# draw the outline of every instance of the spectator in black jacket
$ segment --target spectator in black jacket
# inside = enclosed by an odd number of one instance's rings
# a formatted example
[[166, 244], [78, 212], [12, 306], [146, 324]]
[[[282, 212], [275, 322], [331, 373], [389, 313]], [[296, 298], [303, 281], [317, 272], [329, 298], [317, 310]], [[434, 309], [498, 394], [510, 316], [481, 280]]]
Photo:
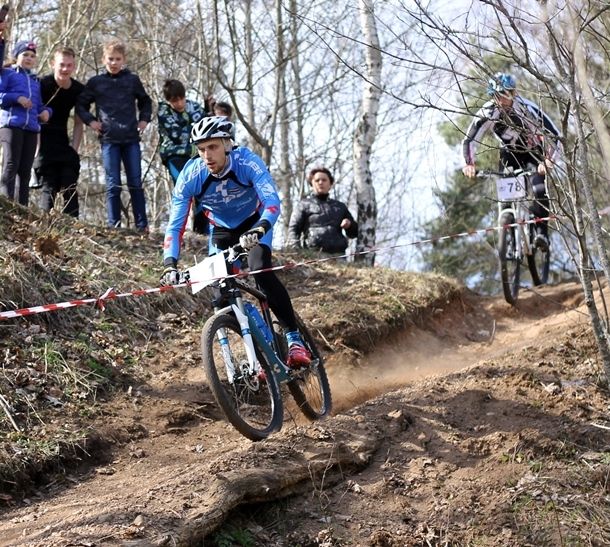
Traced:
[[47, 124], [41, 125], [40, 143], [37, 157], [35, 161], [35, 171], [37, 179], [42, 185], [41, 208], [48, 212], [54, 207], [57, 194], [62, 192], [64, 201], [63, 212], [77, 218], [79, 214], [79, 206], [77, 188], [80, 166], [78, 151], [82, 139], [83, 123], [78, 116], [74, 116], [72, 139], [68, 133], [68, 122], [71, 110], [75, 107], [78, 97], [85, 85], [71, 77], [76, 68], [76, 53], [71, 47], [61, 46], [54, 51], [50, 64], [54, 72], [40, 80], [42, 102], [53, 109], [53, 115]]
[[294, 209], [289, 223], [288, 248], [304, 247], [332, 254], [343, 254], [348, 246], [348, 238], [355, 238], [358, 233], [358, 226], [345, 204], [328, 196], [334, 181], [332, 173], [326, 167], [316, 167], [310, 171], [307, 179], [312, 188], [312, 194], [301, 200]]
[[[152, 110], [152, 102], [145, 90], [139, 77], [124, 67], [126, 60], [126, 45], [117, 40], [113, 40], [104, 44], [103, 61], [107, 72], [90, 78], [78, 99], [76, 112], [83, 122], [97, 132], [101, 143], [103, 164], [106, 177], [106, 190], [108, 217], [108, 225], [112, 227], [121, 227], [121, 184], [120, 171], [122, 162], [125, 168], [128, 188], [131, 198], [136, 230], [144, 232], [148, 231], [148, 224], [145, 201], [141, 177], [141, 164], [140, 135], [151, 120]], [[91, 103], [95, 103], [96, 116], [90, 114]]]

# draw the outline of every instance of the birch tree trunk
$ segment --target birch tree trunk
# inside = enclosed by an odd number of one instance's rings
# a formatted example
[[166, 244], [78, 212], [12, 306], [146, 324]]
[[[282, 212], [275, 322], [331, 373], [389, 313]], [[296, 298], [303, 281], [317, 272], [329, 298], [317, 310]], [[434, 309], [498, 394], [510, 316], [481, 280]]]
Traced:
[[293, 87], [293, 91], [295, 98], [296, 110], [295, 114], [296, 122], [296, 136], [297, 148], [295, 153], [296, 159], [296, 164], [294, 170], [294, 180], [292, 186], [298, 181], [298, 198], [303, 197], [303, 185], [305, 177], [305, 151], [303, 122], [305, 115], [303, 107], [303, 103], [300, 60], [299, 45], [297, 7], [297, 0], [290, 0], [290, 27], [291, 45], [289, 49], [292, 69]]
[[[357, 252], [370, 251], [376, 246], [377, 206], [370, 165], [371, 156], [376, 134], [379, 105], [381, 90], [381, 76], [382, 60], [372, 0], [359, 0], [358, 4], [363, 40], [367, 44], [365, 52], [366, 66], [363, 77], [363, 90], [360, 114], [353, 140], [353, 151], [354, 173], [357, 200], [359, 229], [357, 243]], [[375, 256], [373, 252], [357, 255], [356, 259], [370, 266], [374, 264]]]
[[276, 180], [281, 194], [282, 220], [283, 235], [287, 233], [291, 210], [290, 181], [290, 163], [289, 118], [287, 100], [288, 102], [286, 79], [287, 59], [282, 10], [282, 0], [276, 0], [276, 29], [277, 51], [277, 82], [280, 132], [280, 152], [279, 171]]

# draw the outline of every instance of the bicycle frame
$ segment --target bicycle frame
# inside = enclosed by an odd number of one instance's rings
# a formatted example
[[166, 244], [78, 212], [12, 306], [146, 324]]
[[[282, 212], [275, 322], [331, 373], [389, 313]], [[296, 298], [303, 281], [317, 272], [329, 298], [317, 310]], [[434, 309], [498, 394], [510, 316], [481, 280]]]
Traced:
[[498, 202], [498, 225], [502, 227], [501, 220], [505, 214], [511, 214], [517, 224], [515, 232], [516, 250], [519, 259], [532, 254], [531, 246], [526, 229], [529, 213], [529, 209], [526, 205], [527, 199], [508, 202]]
[[[517, 224], [515, 231], [515, 238], [517, 258], [520, 259], [532, 255], [532, 249], [527, 230], [530, 211], [528, 204], [534, 199], [531, 193], [530, 171], [518, 171], [511, 175], [499, 173], [487, 173], [490, 175], [497, 176], [498, 206], [498, 225], [501, 226], [502, 218], [509, 213]], [[508, 182], [508, 195], [516, 193], [517, 197], [505, 200], [501, 199], [502, 187], [498, 182], [503, 181], [511, 181], [514, 177], [514, 182]], [[519, 177], [524, 177], [525, 187], [521, 182]], [[520, 192], [524, 192], [522, 196], [517, 195]]]
[[[216, 299], [212, 302], [215, 315], [233, 313], [238, 321], [246, 348], [246, 352], [249, 364], [249, 371], [251, 375], [261, 369], [256, 354], [253, 337], [261, 348], [278, 382], [282, 383], [294, 379], [298, 374], [285, 365], [278, 355], [279, 346], [278, 334], [272, 327], [271, 317], [265, 294], [256, 288], [233, 279], [221, 281], [219, 285], [220, 297], [225, 296], [229, 297], [229, 305], [222, 307], [218, 306], [220, 298]], [[271, 345], [252, 316], [245, 309], [242, 290], [249, 293], [260, 302], [263, 318], [270, 328], [274, 338]], [[227, 366], [227, 376], [232, 384], [235, 373], [235, 366], [229, 353], [224, 353], [227, 343], [226, 334], [223, 329], [219, 329], [218, 336]]]
[[282, 427], [284, 407], [280, 384], [285, 384], [299, 410], [311, 421], [327, 416], [332, 406], [332, 398], [323, 359], [307, 327], [295, 312], [295, 323], [312, 358], [308, 366], [290, 368], [284, 361], [288, 356], [288, 349], [283, 337], [283, 329], [276, 329], [275, 318], [270, 311], [266, 294], [256, 285], [242, 281], [227, 273], [233, 269], [235, 260], [243, 250], [238, 247], [210, 257], [189, 269], [188, 274], [194, 293], [207, 285], [213, 289], [211, 301], [214, 312], [204, 323], [201, 339], [203, 365], [210, 390], [229, 422], [244, 436], [254, 441], [261, 440]]

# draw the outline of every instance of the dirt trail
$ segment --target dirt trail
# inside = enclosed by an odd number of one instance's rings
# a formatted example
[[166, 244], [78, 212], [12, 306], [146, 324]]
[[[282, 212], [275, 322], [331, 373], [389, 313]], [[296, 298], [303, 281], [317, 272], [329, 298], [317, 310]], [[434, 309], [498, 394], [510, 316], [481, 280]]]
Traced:
[[385, 393], [389, 390], [425, 378], [449, 373], [483, 361], [536, 344], [543, 337], [548, 337], [554, 330], [587, 323], [588, 317], [583, 309], [578, 308], [582, 301], [582, 292], [578, 284], [565, 284], [560, 287], [546, 287], [522, 294], [517, 309], [513, 308], [500, 299], [480, 299], [478, 307], [465, 315], [463, 310], [455, 309], [443, 314], [429, 325], [428, 330], [411, 329], [388, 340], [362, 361], [357, 375], [353, 374], [350, 368], [345, 366], [331, 368], [330, 376], [335, 400], [335, 410], [348, 408], [357, 403]]
[[[225, 424], [204, 388], [202, 371], [193, 362], [188, 368], [164, 361], [151, 363], [152, 379], [147, 386], [134, 386], [130, 393], [118, 398], [99, 425], [116, 444], [110, 463], [94, 469], [66, 470], [66, 475], [27, 500], [27, 504], [4, 512], [0, 526], [0, 545], [14, 546], [103, 545], [160, 545], [185, 544], [226, 516], [219, 508], [236, 506], [240, 501], [224, 484], [235, 480], [234, 469], [270, 469], [274, 472], [252, 479], [262, 490], [247, 494], [247, 500], [265, 499], [270, 488], [277, 496], [307, 490], [308, 475], [317, 462], [329, 461], [328, 434], [343, 448], [345, 460], [339, 462], [345, 470], [362, 468], [374, 454], [380, 440], [372, 424], [386, 416], [385, 402], [367, 405], [362, 417], [336, 416], [357, 404], [409, 383], [414, 391], [422, 379], [445, 374], [533, 346], [587, 320], [583, 312], [570, 310], [579, 303], [579, 287], [573, 283], [541, 289], [540, 294], [524, 294], [517, 310], [496, 299], [480, 299], [474, 313], [456, 309], [441, 312], [426, 330], [412, 329], [394, 337], [358, 364], [328, 363], [335, 405], [335, 416], [321, 424], [306, 425], [300, 418], [285, 424], [284, 430], [261, 444], [250, 443]], [[304, 469], [302, 479], [275, 484], [273, 474], [278, 475], [278, 469], [295, 478]], [[190, 332], [181, 344], [198, 344], [198, 332]], [[431, 387], [424, 381], [421, 388], [424, 393]]]

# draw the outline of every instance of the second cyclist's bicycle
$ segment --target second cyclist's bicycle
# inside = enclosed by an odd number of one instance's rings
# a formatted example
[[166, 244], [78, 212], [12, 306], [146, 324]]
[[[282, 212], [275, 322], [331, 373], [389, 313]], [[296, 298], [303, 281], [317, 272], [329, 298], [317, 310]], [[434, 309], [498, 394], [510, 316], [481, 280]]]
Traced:
[[520, 287], [522, 262], [526, 261], [532, 281], [535, 286], [547, 283], [549, 275], [550, 263], [550, 246], [544, 249], [534, 244], [537, 224], [532, 222], [533, 216], [530, 211], [530, 205], [533, 200], [530, 178], [533, 173], [529, 171], [518, 170], [510, 173], [486, 172], [481, 171], [476, 174], [480, 177], [490, 177], [496, 179], [496, 186], [498, 205], [498, 223], [500, 228], [498, 251], [503, 291], [506, 301], [512, 305], [516, 304]]
[[288, 349], [282, 326], [272, 316], [264, 292], [254, 284], [228, 275], [228, 269], [247, 256], [239, 247], [234, 247], [205, 260], [203, 266], [209, 270], [209, 277], [215, 279], [211, 285], [213, 295], [211, 303], [215, 313], [204, 324], [201, 339], [201, 347], [204, 369], [210, 389], [229, 422], [244, 436], [254, 441], [262, 440], [282, 427], [284, 410], [280, 386], [285, 384], [302, 412], [309, 420], [317, 420], [329, 414], [332, 404], [329, 383], [322, 356], [311, 334], [297, 314], [297, 325], [304, 343], [313, 358], [309, 366], [295, 369], [286, 366]]

